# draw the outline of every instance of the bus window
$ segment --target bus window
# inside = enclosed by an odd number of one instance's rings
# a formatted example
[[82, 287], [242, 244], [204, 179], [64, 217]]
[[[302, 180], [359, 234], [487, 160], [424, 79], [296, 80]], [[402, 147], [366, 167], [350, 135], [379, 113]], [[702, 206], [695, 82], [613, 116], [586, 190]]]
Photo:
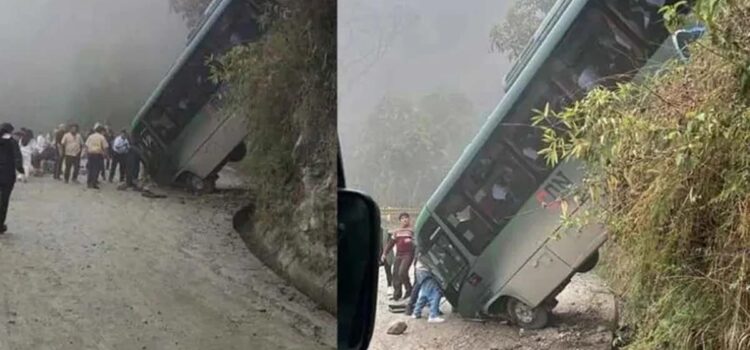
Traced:
[[422, 252], [429, 250], [433, 243], [435, 235], [438, 231], [439, 227], [438, 223], [431, 217], [426, 220], [426, 221], [422, 227], [422, 229], [418, 232], [417, 243], [418, 244], [417, 249]]
[[497, 163], [489, 180], [477, 191], [471, 195], [472, 200], [475, 202], [481, 214], [494, 224], [493, 231], [499, 232], [516, 213], [525, 202], [533, 193], [538, 185], [537, 181], [509, 154], [502, 161]]
[[164, 109], [163, 108], [159, 114], [160, 109], [154, 109], [148, 119], [149, 125], [158, 133], [158, 137], [162, 140], [170, 141], [178, 135], [180, 131], [177, 124], [168, 116], [169, 111]]
[[482, 251], [495, 235], [491, 227], [485, 219], [481, 217], [476, 208], [472, 207], [473, 203], [461, 190], [461, 185], [451, 191], [446, 200], [438, 206], [436, 212], [443, 218], [445, 222], [460, 242], [474, 255], [479, 255]]
[[428, 251], [429, 260], [434, 266], [433, 272], [440, 283], [446, 289], [451, 288], [457, 293], [468, 271], [468, 264], [460, 252], [444, 233], [440, 230], [435, 239], [432, 248]]
[[[570, 101], [570, 97], [555, 84], [548, 81], [549, 76], [541, 75], [545, 78], [539, 78], [531, 83], [524, 98], [520, 100], [503, 120], [500, 127], [495, 131], [494, 139], [503, 141], [509, 144], [517, 156], [521, 159], [523, 164], [527, 165], [537, 178], [540, 184], [548, 176], [552, 169], [547, 166], [545, 158], [537, 153], [545, 146], [542, 139], [543, 133], [541, 126], [532, 125], [531, 119], [535, 114], [534, 110], [543, 110], [548, 103], [551, 110], [559, 110]], [[559, 70], [557, 75], [565, 75], [565, 71]], [[543, 126], [550, 126], [550, 123], [544, 123]]]
[[667, 2], [664, 0], [640, 0], [632, 1], [610, 0], [606, 0], [602, 2], [606, 10], [611, 13], [613, 18], [622, 23], [625, 28], [640, 39], [643, 43], [649, 43], [653, 45], [659, 45], [660, 43], [651, 41], [651, 38], [665, 37], [666, 31], [662, 23], [662, 16], [658, 13], [659, 9]]
[[637, 68], [647, 57], [646, 52], [640, 48], [640, 45], [609, 16], [603, 11], [594, 7], [585, 10], [582, 16], [587, 19], [575, 25], [568, 32], [552, 56], [557, 58], [574, 73], [574, 81], [578, 88], [584, 91], [588, 91], [599, 85], [610, 87], [617, 81], [622, 79], [623, 75], [632, 75], [636, 73]]

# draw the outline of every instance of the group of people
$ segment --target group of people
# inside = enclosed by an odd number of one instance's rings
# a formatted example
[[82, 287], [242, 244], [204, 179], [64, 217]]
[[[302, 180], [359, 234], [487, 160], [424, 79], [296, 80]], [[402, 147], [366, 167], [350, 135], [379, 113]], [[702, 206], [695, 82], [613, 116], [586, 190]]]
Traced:
[[109, 127], [98, 123], [84, 136], [80, 133], [78, 124], [60, 125], [51, 134], [34, 136], [33, 131], [27, 128], [17, 130], [9, 123], [1, 123], [0, 131], [0, 234], [8, 231], [5, 223], [10, 195], [17, 181], [27, 182], [30, 175], [41, 176], [48, 172], [53, 174], [54, 179], [77, 184], [82, 158], [86, 161], [87, 188], [99, 189], [99, 178], [113, 182], [118, 168], [119, 170], [120, 191], [130, 188], [140, 190], [136, 183], [140, 170], [140, 157], [127, 131], [123, 130], [116, 136]]
[[126, 130], [121, 130], [117, 136], [109, 127], [96, 123], [85, 137], [80, 133], [78, 124], [66, 125], [62, 124], [53, 132], [54, 140], [51, 144], [55, 152], [53, 174], [53, 179], [62, 180], [66, 183], [79, 183], [78, 178], [82, 159], [86, 160], [87, 187], [93, 189], [99, 189], [99, 177], [104, 181], [114, 182], [115, 175], [119, 168], [119, 181], [124, 183], [119, 189], [137, 188], [135, 181], [138, 177], [140, 161], [135, 150], [131, 139]]
[[[401, 213], [399, 217], [400, 227], [390, 232], [383, 230], [384, 249], [380, 259], [385, 271], [388, 286], [393, 288], [392, 300], [396, 301], [409, 297], [405, 312], [416, 319], [421, 318], [424, 307], [428, 304], [430, 309], [428, 321], [432, 323], [443, 322], [442, 314], [439, 308], [442, 294], [439, 284], [428, 268], [421, 262], [416, 250], [413, 229], [411, 225], [411, 219], [409, 213]], [[413, 264], [415, 271], [415, 280], [412, 285], [409, 272]], [[391, 252], [395, 247], [395, 255]]]

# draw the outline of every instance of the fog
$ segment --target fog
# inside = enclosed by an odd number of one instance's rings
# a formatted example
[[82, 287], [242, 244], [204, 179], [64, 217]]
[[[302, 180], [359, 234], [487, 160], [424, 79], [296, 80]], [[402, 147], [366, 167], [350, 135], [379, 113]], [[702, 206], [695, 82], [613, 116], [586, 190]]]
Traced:
[[85, 126], [97, 121], [110, 123], [111, 127], [120, 128], [128, 125], [138, 109], [168, 70], [186, 43], [187, 29], [181, 17], [171, 11], [167, 0], [0, 0], [0, 75], [0, 121], [12, 122], [16, 128], [24, 126], [33, 130], [47, 132], [61, 122], [77, 122]]
[[[414, 100], [433, 93], [456, 94], [465, 96], [470, 102], [472, 109], [465, 115], [456, 115], [451, 118], [471, 126], [469, 136], [446, 137], [456, 142], [450, 158], [453, 162], [480, 124], [502, 98], [502, 78], [510, 67], [508, 60], [499, 53], [491, 52], [489, 36], [492, 27], [502, 21], [509, 6], [510, 1], [480, 0], [468, 2], [440, 0], [385, 0], [381, 1], [349, 0], [339, 2], [338, 59], [339, 133], [348, 185], [360, 188], [374, 195], [381, 205], [393, 205], [382, 201], [395, 201], [417, 205], [421, 202], [384, 199], [387, 185], [383, 181], [373, 184], [367, 181], [377, 170], [371, 167], [384, 165], [376, 160], [379, 154], [363, 157], [356, 151], [375, 138], [386, 139], [397, 136], [387, 129], [367, 122], [385, 96]], [[411, 183], [428, 183], [425, 194], [433, 191], [447, 170], [446, 165], [431, 174], [429, 179], [419, 178], [417, 167], [425, 167], [406, 160], [392, 175], [406, 178]], [[432, 128], [446, 127], [444, 124], [433, 123]], [[424, 193], [412, 197], [424, 199]], [[424, 154], [413, 159], [429, 156]]]

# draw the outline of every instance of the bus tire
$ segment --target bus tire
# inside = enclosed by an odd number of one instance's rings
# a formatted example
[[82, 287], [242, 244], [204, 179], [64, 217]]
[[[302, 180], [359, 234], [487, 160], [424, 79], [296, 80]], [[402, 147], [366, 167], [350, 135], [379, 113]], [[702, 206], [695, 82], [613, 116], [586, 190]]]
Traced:
[[216, 188], [215, 185], [216, 178], [211, 176], [201, 180], [201, 178], [192, 174], [188, 175], [187, 183], [192, 193], [199, 194], [209, 194], [214, 192]]
[[511, 297], [508, 299], [507, 310], [510, 318], [513, 323], [521, 328], [535, 330], [544, 328], [547, 324], [549, 319], [549, 310], [543, 305], [533, 308], [530, 307], [517, 299]]
[[226, 159], [231, 162], [238, 162], [242, 160], [246, 156], [247, 152], [247, 148], [245, 142], [240, 142], [229, 154]]
[[594, 253], [584, 260], [584, 262], [580, 265], [576, 271], [576, 272], [581, 273], [585, 273], [590, 271], [594, 269], [598, 263], [599, 259], [599, 253], [597, 249]]

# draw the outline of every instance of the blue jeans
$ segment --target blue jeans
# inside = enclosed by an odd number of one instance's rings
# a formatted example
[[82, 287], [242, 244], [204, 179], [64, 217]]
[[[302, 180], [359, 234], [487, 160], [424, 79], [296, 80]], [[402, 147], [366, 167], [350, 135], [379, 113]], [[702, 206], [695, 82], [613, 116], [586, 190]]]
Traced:
[[425, 270], [417, 269], [415, 272], [415, 283], [413, 287], [411, 295], [406, 308], [406, 314], [412, 314], [417, 301], [423, 280], [427, 277], [431, 276], [430, 272]]
[[434, 318], [439, 316], [439, 311], [440, 301], [442, 297], [442, 293], [436, 281], [433, 277], [429, 276], [422, 281], [417, 302], [414, 309], [413, 313], [417, 318], [421, 317], [421, 312], [425, 305], [429, 302], [430, 312], [430, 318]]

